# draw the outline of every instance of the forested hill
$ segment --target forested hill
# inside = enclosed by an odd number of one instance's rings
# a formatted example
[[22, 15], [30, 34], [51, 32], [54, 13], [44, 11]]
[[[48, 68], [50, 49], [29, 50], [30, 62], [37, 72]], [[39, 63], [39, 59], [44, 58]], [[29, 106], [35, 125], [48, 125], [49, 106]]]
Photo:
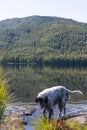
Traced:
[[11, 63], [9, 62], [20, 63], [24, 62], [33, 63], [37, 63], [41, 64], [43, 63], [48, 64], [53, 63], [57, 64], [60, 63], [61, 60], [65, 61], [70, 61], [69, 63], [71, 63], [71, 61], [77, 61], [75, 60], [86, 63], [87, 61], [87, 24], [78, 22], [71, 19], [68, 19], [56, 17], [34, 16], [30, 16], [32, 17], [19, 18], [9, 19], [1, 21], [0, 22], [0, 60], [4, 63]]

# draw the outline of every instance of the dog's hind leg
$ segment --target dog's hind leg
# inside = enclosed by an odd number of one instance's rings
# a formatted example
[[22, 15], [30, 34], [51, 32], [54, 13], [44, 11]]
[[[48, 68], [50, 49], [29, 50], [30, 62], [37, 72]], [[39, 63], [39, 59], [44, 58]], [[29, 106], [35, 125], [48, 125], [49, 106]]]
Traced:
[[62, 109], [62, 107], [60, 103], [59, 105], [59, 109], [60, 113], [59, 111], [59, 117], [61, 117]]
[[61, 117], [61, 116], [62, 110], [64, 115], [65, 115], [66, 111], [66, 109], [65, 104], [66, 104], [65, 100], [61, 100], [59, 103], [59, 108], [60, 114], [59, 112], [59, 117]]
[[64, 116], [66, 113], [66, 108], [64, 104]]
[[62, 107], [64, 111], [64, 116], [66, 113], [66, 105], [67, 97], [66, 97], [62, 99]]

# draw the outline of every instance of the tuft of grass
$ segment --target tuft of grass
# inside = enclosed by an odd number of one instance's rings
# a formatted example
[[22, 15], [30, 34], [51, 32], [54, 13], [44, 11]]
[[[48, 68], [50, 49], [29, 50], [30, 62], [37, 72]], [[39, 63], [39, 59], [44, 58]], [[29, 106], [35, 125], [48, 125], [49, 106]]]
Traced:
[[[38, 118], [38, 119], [35, 123], [34, 121], [35, 130], [56, 130], [56, 122], [51, 122], [46, 118]], [[54, 124], [54, 125], [53, 126], [53, 124]]]
[[3, 120], [3, 117], [5, 116], [3, 116], [6, 108], [9, 103], [13, 100], [14, 96], [13, 94], [10, 94], [10, 86], [8, 85], [8, 81], [5, 76], [4, 72], [2, 68], [0, 68], [0, 125]]
[[87, 124], [82, 125], [77, 122], [70, 122], [62, 120], [59, 121], [55, 120], [50, 120], [46, 118], [40, 118], [34, 122], [35, 130], [87, 130]]
[[15, 114], [13, 118], [12, 115], [8, 115], [5, 119], [4, 117], [4, 113], [6, 108], [8, 104], [14, 100], [15, 98], [14, 94], [11, 94], [10, 91], [10, 87], [8, 83], [8, 81], [5, 76], [4, 72], [2, 68], [0, 68], [0, 130], [24, 130], [24, 123], [23, 125], [22, 120], [17, 116]]

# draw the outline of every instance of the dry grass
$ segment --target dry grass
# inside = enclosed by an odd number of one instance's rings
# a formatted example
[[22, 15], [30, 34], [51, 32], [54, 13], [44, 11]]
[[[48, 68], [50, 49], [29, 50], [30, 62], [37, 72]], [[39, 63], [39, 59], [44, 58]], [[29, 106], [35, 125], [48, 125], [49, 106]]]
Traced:
[[42, 119], [37, 119], [39, 120], [34, 123], [35, 125], [35, 130], [87, 130], [87, 124], [82, 125], [77, 122], [70, 122], [62, 120], [59, 121], [55, 120], [49, 120], [46, 118], [40, 118]]

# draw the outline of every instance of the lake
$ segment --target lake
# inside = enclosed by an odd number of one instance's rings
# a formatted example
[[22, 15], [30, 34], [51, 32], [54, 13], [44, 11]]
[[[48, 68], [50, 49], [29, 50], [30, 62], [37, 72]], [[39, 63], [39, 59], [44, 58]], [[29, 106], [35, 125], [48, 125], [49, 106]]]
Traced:
[[16, 94], [16, 100], [22, 102], [34, 102], [35, 100], [36, 95], [37, 97], [38, 92], [42, 91], [42, 90], [47, 88], [50, 87], [59, 85], [64, 86], [71, 90], [77, 90], [77, 89], [81, 90], [84, 94], [83, 96], [77, 96], [76, 98], [72, 98], [69, 102], [73, 102], [86, 103], [87, 105], [87, 69], [85, 68], [62, 68], [54, 67], [56, 68], [48, 67], [31, 67], [27, 65], [9, 65], [5, 67], [3, 67], [7, 77], [7, 78], [11, 79], [9, 81], [9, 83], [11, 87], [11, 92]]

